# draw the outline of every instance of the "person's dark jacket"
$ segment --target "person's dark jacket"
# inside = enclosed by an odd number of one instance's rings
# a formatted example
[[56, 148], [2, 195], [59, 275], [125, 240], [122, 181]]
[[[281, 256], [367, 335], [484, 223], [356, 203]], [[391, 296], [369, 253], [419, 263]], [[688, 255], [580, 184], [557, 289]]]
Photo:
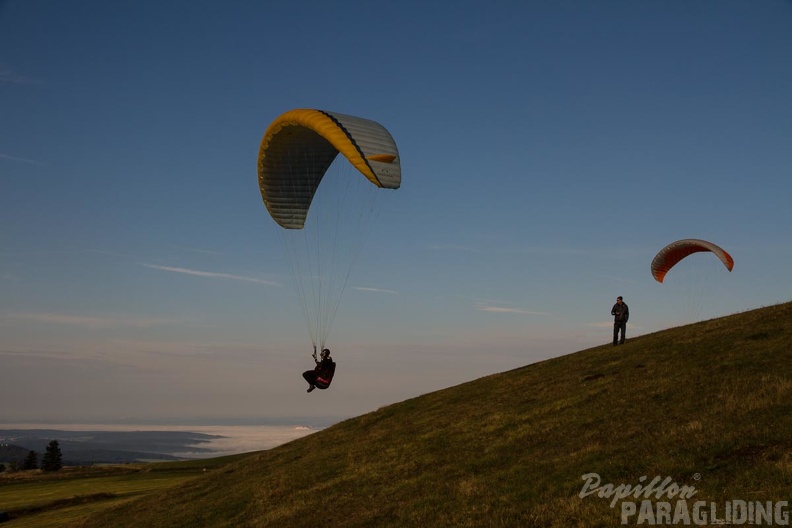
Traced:
[[626, 323], [629, 318], [629, 309], [626, 303], [622, 302], [621, 304], [617, 303], [613, 305], [612, 312], [611, 312], [614, 317], [614, 322], [619, 323]]
[[317, 371], [317, 375], [322, 378], [331, 378], [334, 373], [335, 367], [335, 362], [329, 357], [327, 357], [316, 363], [315, 371]]

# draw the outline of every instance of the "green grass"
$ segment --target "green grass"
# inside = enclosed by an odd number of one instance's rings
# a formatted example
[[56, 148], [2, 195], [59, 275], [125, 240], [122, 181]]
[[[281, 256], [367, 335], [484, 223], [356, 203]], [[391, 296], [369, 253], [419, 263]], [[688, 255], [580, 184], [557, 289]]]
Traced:
[[39, 471], [0, 474], [0, 510], [8, 512], [14, 519], [3, 526], [49, 528], [59, 527], [91, 514], [136, 498], [168, 488], [205, 474], [204, 469], [211, 471], [249, 455], [237, 455], [206, 460], [76, 468], [67, 468], [55, 473], [43, 473]]
[[398, 403], [217, 469], [210, 474], [75, 521], [73, 528], [136, 527], [316, 527], [432, 527], [439, 526], [602, 527], [619, 525], [619, 508], [612, 509], [606, 499], [579, 496], [585, 473], [597, 472], [605, 483], [637, 484], [642, 476], [670, 477], [680, 485], [696, 486], [696, 500], [789, 500], [792, 487], [792, 302], [634, 338], [621, 347], [601, 346], [477, 380]]

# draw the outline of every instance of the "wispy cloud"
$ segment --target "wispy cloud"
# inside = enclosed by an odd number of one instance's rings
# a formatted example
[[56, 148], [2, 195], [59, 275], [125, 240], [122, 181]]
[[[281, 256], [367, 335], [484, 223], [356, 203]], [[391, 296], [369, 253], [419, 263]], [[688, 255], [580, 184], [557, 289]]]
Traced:
[[616, 282], [626, 283], [630, 284], [634, 284], [637, 282], [636, 280], [627, 278], [614, 276], [604, 275], [590, 275], [593, 277], [605, 280]]
[[14, 313], [8, 315], [9, 318], [16, 320], [30, 321], [45, 324], [49, 324], [78, 326], [88, 328], [105, 328], [121, 326], [143, 328], [173, 323], [178, 321], [168, 319], [129, 317], [122, 316], [112, 317], [87, 316], [53, 313]]
[[612, 322], [598, 322], [596, 323], [587, 323], [586, 325], [587, 327], [600, 328], [607, 328], [612, 327], [614, 323]]
[[506, 253], [517, 255], [561, 256], [570, 257], [583, 257], [598, 258], [612, 260], [620, 260], [646, 256], [647, 251], [640, 248], [601, 248], [537, 246], [526, 246], [507, 249], [502, 250]]
[[[611, 320], [606, 322], [586, 323], [585, 326], [595, 328], [612, 328], [614, 323]], [[639, 325], [635, 325], [631, 323], [630, 324], [631, 331], [635, 336], [635, 332], [644, 328]]]
[[482, 302], [477, 302], [475, 305], [476, 310], [492, 313], [502, 313], [537, 316], [550, 316], [551, 313], [526, 310], [521, 308], [505, 306], [497, 306]]
[[396, 290], [378, 288], [368, 287], [354, 287], [354, 289], [359, 291], [379, 293], [393, 294], [397, 294]]
[[438, 251], [448, 251], [465, 252], [476, 253], [480, 252], [480, 250], [467, 246], [460, 245], [454, 244], [435, 244], [427, 246], [428, 249]]
[[9, 155], [0, 153], [0, 159], [6, 159], [12, 161], [46, 167], [46, 164], [38, 161]]
[[455, 296], [458, 298], [468, 301], [472, 301], [476, 310], [493, 313], [506, 313], [527, 315], [548, 316], [553, 314], [545, 312], [534, 311], [528, 310], [514, 306], [514, 303], [507, 301], [494, 299], [480, 298], [464, 296]]
[[510, 242], [495, 243], [498, 240], [485, 239], [482, 246], [447, 243], [441, 244], [432, 244], [425, 247], [430, 250], [437, 251], [495, 254], [517, 256], [551, 256], [574, 257], [587, 257], [617, 259], [632, 258], [638, 255], [645, 255], [647, 251], [636, 248], [631, 249], [623, 248], [589, 248], [554, 246], [515, 246]]
[[538, 246], [528, 246], [503, 250], [508, 253], [530, 255], [549, 255], [572, 256], [576, 256], [592, 254], [602, 254], [604, 250], [590, 250], [579, 248], [560, 247]]
[[35, 79], [18, 74], [10, 70], [0, 70], [0, 83], [9, 84], [37, 84], [40, 82]]
[[170, 246], [176, 249], [182, 251], [212, 255], [219, 255], [223, 254], [220, 251], [207, 249], [198, 248], [194, 248], [182, 246]]
[[204, 271], [178, 267], [165, 266], [143, 263], [141, 265], [154, 269], [183, 274], [208, 278], [212, 278], [241, 281], [273, 286], [282, 286], [278, 282], [266, 280], [258, 278], [225, 273]]

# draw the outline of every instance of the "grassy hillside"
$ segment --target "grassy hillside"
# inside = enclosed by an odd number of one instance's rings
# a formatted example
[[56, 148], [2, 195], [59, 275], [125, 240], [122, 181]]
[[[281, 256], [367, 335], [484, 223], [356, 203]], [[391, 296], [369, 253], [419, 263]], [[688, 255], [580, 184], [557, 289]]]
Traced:
[[12, 528], [60, 528], [72, 521], [148, 494], [155, 493], [218, 469], [251, 455], [246, 454], [203, 460], [141, 464], [81, 467], [66, 467], [60, 471], [49, 473], [38, 470], [0, 473], [0, 512], [5, 512], [11, 517], [11, 521], [2, 525]]
[[619, 524], [619, 507], [611, 508], [607, 498], [579, 497], [585, 473], [598, 473], [604, 483], [637, 485], [641, 476], [671, 478], [679, 485], [695, 486], [695, 500], [720, 501], [739, 499], [749, 501], [791, 500], [792, 480], [792, 302], [635, 338], [622, 347], [603, 346], [488, 377], [395, 404], [243, 460], [169, 490], [99, 514], [74, 525], [81, 527], [260, 527], [482, 526], [613, 526]]

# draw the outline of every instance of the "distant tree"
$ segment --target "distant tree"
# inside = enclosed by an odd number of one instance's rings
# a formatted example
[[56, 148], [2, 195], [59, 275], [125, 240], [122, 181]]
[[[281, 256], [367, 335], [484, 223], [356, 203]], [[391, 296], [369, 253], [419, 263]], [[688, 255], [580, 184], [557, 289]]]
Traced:
[[31, 450], [28, 454], [24, 460], [22, 469], [27, 470], [38, 469], [38, 459], [36, 451]]
[[57, 440], [52, 440], [47, 447], [45, 453], [42, 458], [41, 465], [41, 469], [45, 471], [59, 471], [62, 467], [62, 454]]

